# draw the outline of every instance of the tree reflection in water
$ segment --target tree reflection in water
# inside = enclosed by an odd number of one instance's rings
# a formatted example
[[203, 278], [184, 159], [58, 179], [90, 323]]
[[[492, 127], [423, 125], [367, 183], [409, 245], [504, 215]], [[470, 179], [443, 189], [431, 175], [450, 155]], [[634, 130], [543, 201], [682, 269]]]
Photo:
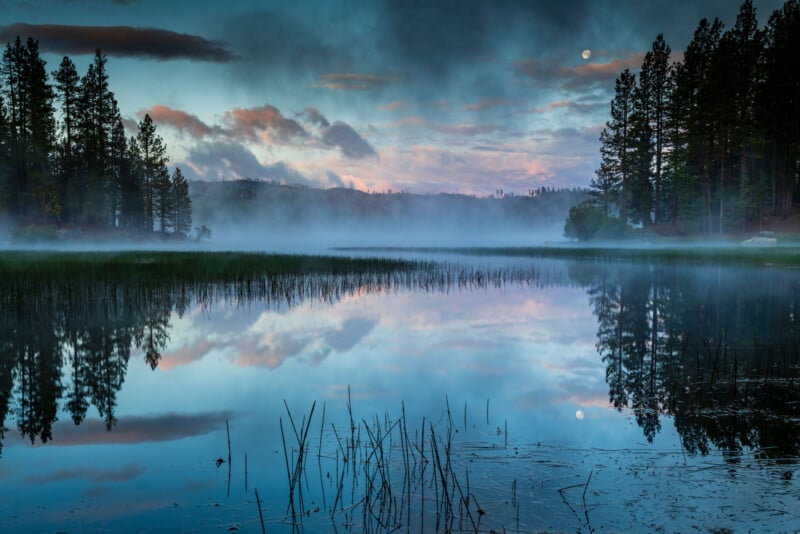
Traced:
[[[76, 426], [84, 420], [90, 407], [94, 405], [109, 431], [114, 427], [117, 394], [123, 385], [132, 348], [142, 351], [146, 363], [155, 370], [170, 338], [172, 312], [181, 317], [194, 305], [209, 306], [216, 302], [240, 305], [255, 304], [269, 308], [294, 306], [310, 299], [333, 303], [347, 295], [405, 290], [446, 292], [455, 289], [499, 287], [511, 282], [539, 286], [566, 283], [564, 269], [490, 269], [438, 266], [431, 263], [393, 260], [238, 254], [206, 255], [187, 253], [51, 254], [11, 253], [0, 259], [0, 423], [12, 415], [20, 432], [31, 441], [49, 442], [61, 400]], [[0, 453], [5, 428], [0, 424]]]
[[[731, 462], [746, 448], [773, 462], [800, 456], [800, 331], [797, 314], [800, 295], [800, 276], [789, 270], [697, 267], [572, 261], [500, 262], [497, 268], [387, 260], [274, 256], [229, 255], [206, 261], [196, 254], [136, 254], [100, 256], [15, 259], [0, 261], [0, 422], [12, 416], [19, 431], [31, 441], [49, 442], [60, 403], [78, 426], [93, 405], [110, 431], [114, 426], [117, 395], [123, 385], [132, 349], [139, 350], [150, 367], [155, 370], [170, 338], [172, 312], [180, 317], [195, 305], [209, 306], [216, 302], [289, 308], [311, 298], [333, 303], [344, 296], [395, 291], [443, 292], [519, 284], [540, 287], [585, 286], [597, 323], [597, 351], [605, 364], [610, 403], [619, 410], [629, 409], [650, 442], [661, 429], [663, 415], [672, 416], [686, 452], [706, 454], [712, 446], [723, 450]], [[0, 448], [5, 428], [0, 424]]]
[[598, 326], [597, 349], [605, 364], [610, 403], [619, 410], [630, 409], [649, 442], [661, 430], [661, 415], [671, 415], [687, 452], [707, 454], [711, 446], [721, 449], [730, 462], [737, 462], [742, 449], [753, 449], [761, 459], [794, 461], [800, 453], [800, 331], [797, 314], [800, 301], [800, 280], [795, 272], [773, 269], [757, 269], [690, 267], [669, 265], [573, 264], [570, 271], [573, 278], [586, 285]]

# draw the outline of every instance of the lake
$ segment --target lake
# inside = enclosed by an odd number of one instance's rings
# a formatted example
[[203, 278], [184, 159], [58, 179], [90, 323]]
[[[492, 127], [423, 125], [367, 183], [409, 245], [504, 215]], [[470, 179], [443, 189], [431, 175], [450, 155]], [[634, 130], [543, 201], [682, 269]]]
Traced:
[[98, 255], [5, 254], [0, 281], [0, 414], [4, 419], [0, 465], [0, 531], [246, 532], [449, 532], [626, 531], [701, 532], [800, 531], [800, 271], [784, 268], [670, 262], [394, 253], [409, 260], [285, 257], [236, 257], [134, 253]]

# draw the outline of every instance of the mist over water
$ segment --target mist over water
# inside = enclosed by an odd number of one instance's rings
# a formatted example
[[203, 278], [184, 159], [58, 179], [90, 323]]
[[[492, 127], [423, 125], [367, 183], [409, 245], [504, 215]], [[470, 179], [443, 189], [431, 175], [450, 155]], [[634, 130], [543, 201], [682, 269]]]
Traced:
[[215, 249], [270, 250], [316, 253], [330, 247], [415, 247], [494, 246], [534, 246], [553, 241], [563, 241], [563, 225], [571, 203], [585, 195], [579, 191], [555, 191], [532, 197], [480, 198], [457, 194], [420, 195], [401, 193], [368, 193], [346, 189], [321, 190], [242, 180], [237, 182], [193, 182], [192, 193], [195, 225], [205, 225], [212, 229], [211, 247]]

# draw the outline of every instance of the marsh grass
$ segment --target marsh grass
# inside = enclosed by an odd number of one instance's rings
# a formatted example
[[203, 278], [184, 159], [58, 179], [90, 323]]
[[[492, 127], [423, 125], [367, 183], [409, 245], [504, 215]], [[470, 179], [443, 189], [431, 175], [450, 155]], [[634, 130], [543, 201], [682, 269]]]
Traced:
[[[299, 424], [284, 400], [289, 426], [288, 432], [281, 417], [280, 427], [288, 485], [288, 500], [284, 522], [294, 532], [330, 530], [335, 531], [387, 533], [392, 532], [492, 532], [482, 524], [490, 514], [480, 506], [479, 491], [470, 484], [468, 449], [459, 443], [447, 397], [445, 412], [437, 424], [423, 417], [417, 431], [410, 433], [405, 404], [401, 403], [400, 417], [393, 418], [389, 414], [355, 417], [349, 387], [346, 404], [349, 432], [342, 433], [332, 421], [326, 438], [324, 405], [317, 452], [320, 488], [309, 488], [307, 472], [310, 445], [309, 435], [316, 402]], [[509, 494], [516, 516], [508, 519], [493, 514], [492, 522], [516, 524], [519, 531], [519, 506], [514, 483]], [[322, 508], [309, 500], [308, 491], [322, 500]], [[320, 523], [324, 516], [330, 521], [327, 527]], [[328, 490], [335, 494], [331, 501], [326, 497]], [[506, 527], [501, 524], [496, 532], [504, 531]]]
[[702, 245], [694, 243], [685, 245], [671, 244], [651, 246], [646, 244], [639, 246], [560, 246], [516, 247], [408, 248], [342, 248], [337, 250], [346, 251], [359, 251], [431, 254], [454, 254], [472, 256], [496, 256], [520, 258], [546, 258], [591, 260], [599, 262], [627, 261], [648, 263], [652, 262], [703, 265], [726, 264], [759, 266], [772, 265], [791, 267], [800, 267], [800, 244], [794, 242], [791, 246], [768, 247], [746, 247], [735, 244]]

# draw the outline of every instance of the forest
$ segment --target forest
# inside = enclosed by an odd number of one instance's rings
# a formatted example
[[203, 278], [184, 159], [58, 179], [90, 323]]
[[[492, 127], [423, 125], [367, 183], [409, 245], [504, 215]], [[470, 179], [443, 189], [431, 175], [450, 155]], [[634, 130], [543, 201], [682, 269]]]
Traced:
[[191, 229], [192, 219], [188, 183], [177, 166], [171, 175], [167, 167], [166, 146], [148, 114], [140, 121], [136, 135], [127, 138], [114, 93], [110, 89], [106, 56], [98, 49], [85, 74], [81, 77], [71, 59], [65, 56], [58, 68], [48, 75], [46, 63], [40, 56], [38, 41], [29, 38], [24, 42], [19, 37], [5, 47], [0, 65], [0, 213], [20, 227], [46, 225], [55, 227], [100, 230], [114, 229], [132, 234], [186, 236]]
[[800, 135], [800, 2], [789, 0], [760, 27], [752, 0], [746, 0], [741, 6], [733, 26], [726, 30], [719, 19], [700, 21], [687, 48], [676, 55], [660, 33], [645, 56], [638, 74], [626, 69], [616, 79], [609, 118], [600, 137], [601, 163], [591, 183], [592, 200], [574, 208], [564, 232], [570, 237], [585, 238], [595, 235], [586, 226], [622, 229], [630, 225], [664, 233], [709, 234], [737, 233], [760, 228], [766, 216], [784, 221], [792, 212], [793, 202], [799, 199]]

